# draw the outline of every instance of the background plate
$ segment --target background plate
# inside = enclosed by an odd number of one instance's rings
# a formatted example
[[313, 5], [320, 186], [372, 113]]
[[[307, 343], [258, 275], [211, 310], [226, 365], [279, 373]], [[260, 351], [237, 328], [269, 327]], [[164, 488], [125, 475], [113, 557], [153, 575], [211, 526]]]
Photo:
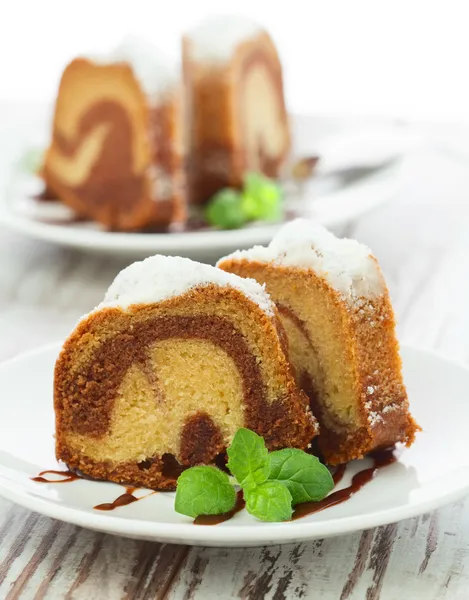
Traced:
[[[338, 227], [391, 199], [396, 193], [401, 158], [418, 143], [414, 136], [406, 130], [390, 124], [379, 126], [373, 122], [351, 124], [344, 120], [333, 121], [306, 116], [292, 117], [295, 156], [321, 155], [317, 173], [323, 180], [313, 178], [302, 194], [300, 210], [330, 228]], [[27, 236], [60, 245], [97, 253], [132, 259], [142, 258], [157, 253], [182, 255], [201, 260], [213, 260], [236, 249], [247, 248], [255, 244], [267, 244], [279, 226], [259, 223], [238, 230], [228, 231], [202, 231], [178, 233], [120, 233], [103, 231], [96, 224], [72, 222], [70, 218], [71, 212], [59, 203], [39, 203], [32, 199], [32, 195], [41, 191], [42, 182], [26, 173], [24, 162], [16, 161], [10, 168], [4, 193], [0, 198], [0, 223]], [[43, 147], [46, 142], [45, 128], [43, 124], [41, 136], [31, 136], [35, 146]], [[29, 146], [25, 143], [18, 155], [22, 157]], [[334, 177], [335, 172], [343, 176]]]

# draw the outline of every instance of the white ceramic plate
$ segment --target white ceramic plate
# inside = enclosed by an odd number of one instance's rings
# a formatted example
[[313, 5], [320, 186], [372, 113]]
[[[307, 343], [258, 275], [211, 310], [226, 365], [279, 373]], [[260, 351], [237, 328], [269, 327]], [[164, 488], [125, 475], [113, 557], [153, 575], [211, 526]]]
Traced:
[[[32, 181], [11, 181], [5, 200], [0, 203], [0, 223], [27, 236], [61, 245], [102, 254], [108, 254], [130, 258], [142, 258], [156, 253], [186, 256], [191, 258], [218, 257], [237, 249], [248, 248], [256, 244], [267, 244], [279, 226], [261, 223], [229, 231], [212, 230], [177, 233], [120, 233], [105, 231], [93, 223], [72, 222], [67, 207], [51, 202], [41, 204], [30, 198], [27, 191]], [[396, 167], [390, 167], [371, 176], [360, 182], [337, 191], [312, 199], [309, 209], [303, 212], [329, 228], [346, 223], [390, 199], [395, 192]]]
[[[141, 539], [207, 546], [249, 546], [291, 542], [336, 535], [381, 525], [418, 515], [460, 498], [469, 492], [469, 437], [466, 432], [469, 419], [469, 370], [427, 352], [407, 347], [403, 348], [404, 372], [413, 412], [423, 429], [413, 447], [403, 451], [399, 461], [378, 471], [376, 477], [350, 499], [342, 504], [292, 522], [271, 524], [258, 522], [244, 511], [225, 523], [214, 526], [194, 526], [189, 519], [175, 513], [173, 509], [174, 493], [157, 493], [135, 503], [109, 512], [96, 511], [92, 507], [100, 503], [111, 502], [124, 492], [121, 485], [81, 480], [63, 484], [46, 484], [33, 482], [29, 479], [45, 469], [65, 468], [54, 460], [52, 393], [52, 373], [59, 346], [55, 344], [0, 365], [0, 494], [8, 499], [45, 515], [92, 529]], [[366, 463], [358, 461], [349, 465], [340, 487], [348, 485], [352, 475], [363, 468]], [[147, 495], [148, 490], [139, 490], [136, 495]]]

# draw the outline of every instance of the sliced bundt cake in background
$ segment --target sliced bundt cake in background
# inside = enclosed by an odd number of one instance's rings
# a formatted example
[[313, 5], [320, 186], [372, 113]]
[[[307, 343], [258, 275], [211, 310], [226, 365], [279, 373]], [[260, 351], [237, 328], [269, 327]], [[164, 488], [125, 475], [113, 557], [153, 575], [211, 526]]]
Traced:
[[157, 49], [134, 40], [130, 40], [105, 57], [77, 58], [66, 67], [61, 80], [54, 114], [52, 140], [46, 154], [42, 172], [46, 186], [82, 217], [94, 220], [109, 229], [128, 231], [151, 227], [162, 227], [185, 220], [185, 179], [183, 164], [181, 101], [177, 71], [172, 69], [167, 61], [161, 60]]
[[240, 187], [246, 171], [259, 171], [272, 178], [278, 177], [290, 149], [290, 135], [283, 88], [282, 68], [276, 48], [270, 36], [259, 24], [240, 16], [219, 16], [207, 19], [187, 34], [183, 41], [183, 66], [187, 105], [187, 124], [189, 183], [191, 201], [196, 204], [203, 204], [217, 191], [225, 187]]
[[275, 307], [261, 286], [257, 283], [187, 259], [156, 256], [132, 265], [119, 274], [107, 293], [104, 302], [82, 319], [66, 342], [55, 365], [56, 457], [89, 477], [170, 490], [175, 486], [174, 464], [185, 466], [211, 463], [225, 450], [238, 428], [246, 427], [262, 435], [270, 449], [289, 447], [306, 448], [316, 432], [316, 423], [309, 409], [307, 396], [297, 387], [284, 351], [283, 329], [277, 330], [278, 317]]
[[401, 372], [401, 364], [395, 332], [395, 320], [387, 288], [377, 261], [367, 247], [353, 240], [337, 238], [322, 227], [306, 220], [297, 220], [283, 226], [268, 247], [257, 246], [248, 251], [239, 251], [219, 261], [218, 266], [225, 271], [254, 279], [263, 284], [276, 304], [288, 338], [291, 359], [296, 371], [297, 382], [309, 396], [312, 408], [320, 423], [319, 446], [328, 464], [336, 464], [363, 457], [368, 452], [397, 442], [412, 443], [418, 427], [411, 416]]

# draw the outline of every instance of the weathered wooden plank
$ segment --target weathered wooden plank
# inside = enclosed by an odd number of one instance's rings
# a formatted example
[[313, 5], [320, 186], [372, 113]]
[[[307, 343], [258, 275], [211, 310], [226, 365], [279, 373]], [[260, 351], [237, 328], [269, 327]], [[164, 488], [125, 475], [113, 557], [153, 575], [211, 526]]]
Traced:
[[[10, 528], [10, 537], [13, 537], [12, 543], [9, 547], [7, 554], [0, 564], [0, 588], [5, 581], [16, 559], [21, 556], [28, 542], [33, 526], [37, 523], [39, 516], [34, 513], [29, 513], [19, 531], [15, 528], [13, 529], [14, 533], [14, 538], [11, 534], [12, 530]], [[7, 547], [6, 542], [5, 547]]]
[[467, 568], [469, 561], [469, 499], [429, 515], [357, 534], [293, 545], [231, 550], [195, 549], [190, 553], [185, 569], [175, 579], [169, 598], [176, 600], [185, 598], [210, 600], [219, 597], [252, 600], [257, 599], [322, 598], [348, 600], [397, 600], [405, 589], [408, 598], [464, 599], [463, 590], [469, 588], [469, 575]]
[[56, 539], [61, 523], [57, 521], [52, 521], [47, 532], [41, 540], [38, 546], [32, 556], [23, 569], [20, 575], [13, 584], [6, 597], [6, 600], [17, 600], [21, 597], [22, 593], [30, 580], [44, 561], [51, 549], [52, 545]]
[[[5, 534], [0, 557], [0, 598], [7, 600], [17, 600], [21, 598], [32, 598], [39, 600], [46, 598], [89, 599], [120, 598], [140, 600], [158, 600], [163, 598], [186, 557], [188, 547], [137, 541], [94, 532], [46, 518], [16, 507], [11, 529], [7, 529], [0, 523], [1, 529]], [[10, 509], [9, 503], [2, 501], [2, 505]]]

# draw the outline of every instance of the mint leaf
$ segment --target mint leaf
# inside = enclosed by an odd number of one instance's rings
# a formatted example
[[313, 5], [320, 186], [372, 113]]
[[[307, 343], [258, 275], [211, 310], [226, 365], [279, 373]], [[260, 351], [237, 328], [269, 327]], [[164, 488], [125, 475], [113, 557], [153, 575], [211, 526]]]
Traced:
[[227, 465], [229, 469], [243, 489], [249, 489], [266, 481], [269, 475], [270, 469], [268, 457], [268, 452], [263, 438], [252, 431], [241, 427], [236, 433], [230, 446], [227, 450], [227, 454], [229, 458]]
[[234, 508], [236, 500], [236, 493], [234, 487], [230, 484], [228, 476], [217, 468], [210, 466], [196, 466], [186, 470], [178, 477], [175, 504], [175, 512], [195, 518], [200, 515], [220, 514], [228, 512]]
[[269, 480], [275, 480], [280, 482], [287, 487], [292, 497], [293, 505], [304, 502], [311, 501], [318, 501], [322, 499], [333, 489], [334, 485], [333, 479], [328, 469], [316, 457], [297, 449], [283, 449], [269, 454], [270, 471]]
[[244, 178], [244, 184], [241, 207], [247, 219], [254, 220], [260, 219], [274, 221], [280, 218], [282, 210], [282, 191], [278, 184], [273, 180], [259, 173], [253, 172], [248, 172]]
[[243, 493], [246, 501], [246, 508], [249, 513], [263, 521], [283, 521], [290, 520], [292, 515], [292, 497], [288, 489], [281, 482], [275, 481], [267, 481]]
[[210, 200], [206, 209], [205, 214], [208, 223], [214, 226], [224, 229], [233, 229], [241, 227], [245, 224], [246, 218], [241, 207], [241, 193], [237, 190], [230, 188], [226, 188], [217, 192]]
[[45, 153], [44, 148], [30, 147], [24, 153], [19, 159], [18, 166], [20, 170], [29, 174], [34, 174], [38, 172], [44, 160], [44, 155]]

